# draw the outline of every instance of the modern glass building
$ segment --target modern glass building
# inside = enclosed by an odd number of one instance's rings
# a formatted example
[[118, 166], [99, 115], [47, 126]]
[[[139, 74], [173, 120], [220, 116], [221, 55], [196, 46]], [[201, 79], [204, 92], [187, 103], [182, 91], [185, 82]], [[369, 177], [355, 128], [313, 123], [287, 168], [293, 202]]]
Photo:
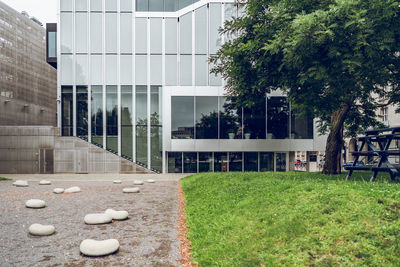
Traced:
[[225, 96], [224, 82], [221, 78], [210, 73], [209, 56], [214, 55], [222, 43], [233, 37], [221, 35], [218, 30], [225, 21], [241, 15], [244, 10], [233, 1], [191, 0], [60, 0], [60, 14], [57, 28], [58, 44], [57, 50], [58, 68], [58, 123], [64, 136], [76, 136], [148, 168], [162, 172], [252, 171], [285, 171], [291, 169], [295, 158], [295, 152], [302, 151], [309, 154], [324, 150], [325, 138], [315, 135], [313, 119], [297, 116], [285, 97], [278, 92], [265, 96], [253, 107], [236, 108]]

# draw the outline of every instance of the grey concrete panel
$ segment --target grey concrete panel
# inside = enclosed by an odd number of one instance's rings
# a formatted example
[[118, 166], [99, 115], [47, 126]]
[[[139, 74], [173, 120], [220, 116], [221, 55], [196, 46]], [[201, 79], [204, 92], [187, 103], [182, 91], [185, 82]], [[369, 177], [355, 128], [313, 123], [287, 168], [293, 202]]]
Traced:
[[18, 160], [18, 154], [16, 149], [8, 148], [1, 148], [0, 151], [0, 161], [13, 160]]
[[18, 161], [0, 161], [0, 173], [18, 173]]
[[105, 172], [108, 173], [119, 173], [120, 171], [119, 166], [120, 168], [120, 166], [119, 162], [114, 162], [116, 163], [105, 163]]
[[38, 139], [38, 146], [39, 148], [48, 149], [52, 149], [54, 146], [54, 137], [52, 136], [39, 136]]
[[18, 152], [18, 156], [17, 160], [22, 161], [38, 161], [39, 159], [39, 150], [37, 149], [19, 149]]
[[68, 162], [55, 162], [54, 165], [54, 172], [57, 173], [75, 173], [74, 163]]
[[89, 170], [87, 170], [91, 173], [104, 173], [105, 171], [105, 165], [104, 163], [96, 162], [91, 162], [89, 165]]

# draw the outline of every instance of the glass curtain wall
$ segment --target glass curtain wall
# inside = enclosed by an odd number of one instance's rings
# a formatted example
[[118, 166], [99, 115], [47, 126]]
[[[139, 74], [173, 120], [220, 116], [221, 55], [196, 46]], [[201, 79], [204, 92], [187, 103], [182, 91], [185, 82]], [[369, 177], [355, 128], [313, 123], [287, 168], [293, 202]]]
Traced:
[[77, 112], [77, 120], [76, 118], [77, 126], [77, 136], [85, 140], [87, 140], [88, 134], [88, 91], [87, 86], [77, 86], [76, 89]]
[[218, 139], [218, 98], [213, 96], [197, 96], [196, 99], [196, 139]]
[[286, 153], [276, 153], [276, 171], [279, 172], [285, 172], [286, 170]]
[[220, 124], [220, 139], [242, 139], [242, 109], [237, 109], [232, 102], [225, 97], [219, 97], [219, 101], [220, 107], [219, 106]]
[[265, 97], [260, 97], [255, 104], [251, 107], [247, 107], [243, 108], [243, 113], [244, 119], [243, 118], [244, 127], [243, 125], [244, 133], [244, 139], [266, 139], [266, 106]]
[[61, 106], [62, 126], [62, 135], [65, 136], [73, 136], [73, 87], [71, 86], [62, 86], [61, 88], [62, 108]]
[[130, 159], [134, 158], [133, 157], [133, 135], [132, 137], [133, 132], [132, 117], [133, 116], [132, 109], [132, 86], [121, 86], [121, 155]]
[[177, 96], [171, 98], [172, 103], [171, 104], [171, 139], [194, 139], [194, 96]]
[[199, 152], [198, 157], [199, 172], [212, 172], [213, 170], [213, 157], [212, 152]]
[[258, 172], [258, 153], [256, 152], [244, 152], [244, 171]]
[[184, 164], [183, 171], [185, 173], [197, 173], [197, 153], [195, 152], [184, 152], [183, 155], [183, 161], [184, 159], [183, 166]]
[[289, 137], [289, 106], [286, 97], [268, 97], [267, 102], [267, 139], [285, 139]]
[[161, 86], [151, 86], [151, 94], [150, 98], [151, 98], [150, 108], [151, 112], [150, 116], [151, 124], [151, 167], [159, 171], [162, 171], [162, 116], [161, 110], [162, 112], [162, 95]]
[[117, 86], [111, 85], [107, 85], [106, 88], [106, 145], [106, 149], [111, 151], [114, 153], [118, 153], [118, 103], [117, 90]]
[[261, 172], [272, 171], [273, 173], [274, 169], [274, 152], [260, 152], [260, 170]]
[[228, 170], [228, 161], [227, 152], [215, 152], [214, 155], [214, 171], [217, 172], [227, 172]]
[[138, 85], [136, 88], [136, 103], [135, 107], [136, 111], [136, 160], [145, 166], [147, 166], [147, 108], [147, 86], [142, 85]]
[[103, 97], [102, 86], [91, 86], [91, 142], [94, 144], [99, 146], [103, 146]]
[[243, 164], [242, 157], [242, 152], [229, 152], [229, 171], [232, 172], [238, 171], [241, 172], [242, 170], [242, 162]]
[[306, 115], [300, 114], [296, 110], [292, 110], [291, 113], [291, 138], [294, 139], [313, 139], [313, 119], [310, 115]]
[[182, 173], [182, 153], [180, 152], [168, 152], [168, 172], [171, 173]]

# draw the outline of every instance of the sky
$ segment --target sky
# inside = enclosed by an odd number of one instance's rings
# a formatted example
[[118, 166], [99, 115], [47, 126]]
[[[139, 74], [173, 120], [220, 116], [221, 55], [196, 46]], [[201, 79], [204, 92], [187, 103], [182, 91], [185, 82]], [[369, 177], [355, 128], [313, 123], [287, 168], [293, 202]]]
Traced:
[[12, 8], [19, 12], [24, 11], [28, 12], [29, 16], [35, 17], [44, 24], [44, 28], [46, 23], [57, 23], [57, 0], [0, 0]]

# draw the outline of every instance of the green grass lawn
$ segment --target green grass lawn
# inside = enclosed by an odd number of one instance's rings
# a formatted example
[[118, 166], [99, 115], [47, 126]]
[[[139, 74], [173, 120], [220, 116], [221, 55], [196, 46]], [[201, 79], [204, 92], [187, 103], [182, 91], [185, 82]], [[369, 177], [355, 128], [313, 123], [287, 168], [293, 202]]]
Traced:
[[5, 180], [12, 180], [4, 177], [0, 177], [0, 181]]
[[185, 197], [187, 221], [193, 252], [193, 259], [201, 266], [271, 266], [275, 265], [296, 266], [308, 265], [327, 266], [347, 265], [392, 266], [400, 266], [400, 184], [390, 182], [388, 178], [378, 178], [376, 182], [367, 182], [371, 173], [355, 173], [353, 181], [344, 181], [345, 175], [335, 176], [327, 176], [317, 173], [290, 173], [209, 173], [193, 175], [185, 178], [181, 181]]

